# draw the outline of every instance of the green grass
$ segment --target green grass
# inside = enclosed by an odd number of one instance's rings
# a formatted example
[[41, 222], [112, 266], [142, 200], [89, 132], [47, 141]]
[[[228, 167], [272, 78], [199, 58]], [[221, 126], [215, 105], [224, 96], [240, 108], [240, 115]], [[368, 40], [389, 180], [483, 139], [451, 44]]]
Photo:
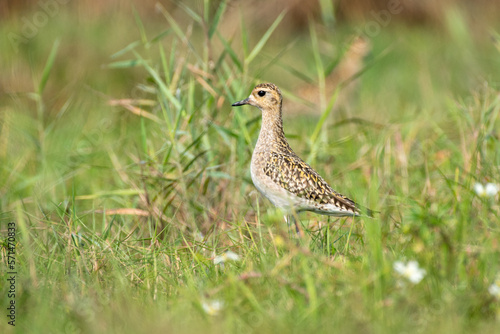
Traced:
[[[2, 69], [21, 89], [2, 94], [0, 104], [0, 206], [2, 272], [0, 332], [47, 333], [227, 332], [231, 333], [324, 332], [398, 333], [405, 332], [453, 333], [496, 332], [500, 327], [500, 301], [487, 292], [500, 272], [500, 198], [481, 198], [473, 192], [474, 182], [500, 184], [499, 52], [489, 38], [474, 38], [462, 26], [468, 22], [457, 13], [440, 33], [425, 27], [403, 27], [393, 23], [372, 39], [373, 48], [352, 98], [328, 115], [285, 116], [285, 129], [292, 147], [337, 189], [378, 212], [374, 218], [336, 219], [305, 213], [300, 216], [308, 233], [303, 240], [290, 239], [281, 215], [254, 190], [249, 173], [250, 156], [261, 124], [258, 109], [231, 109], [230, 104], [247, 96], [255, 83], [272, 80], [285, 90], [285, 105], [298, 102], [293, 95], [298, 84], [307, 80], [321, 83], [351, 38], [352, 28], [311, 23], [310, 29], [294, 36], [280, 27], [285, 12], [261, 32], [252, 32], [241, 18], [237, 34], [230, 37], [218, 28], [227, 17], [226, 3], [216, 6], [207, 1], [204, 8], [184, 7], [182, 20], [165, 10], [161, 24], [131, 16], [105, 24], [93, 21], [79, 30], [72, 25], [73, 16], [62, 13], [16, 54], [5, 40], [0, 43], [6, 59]], [[7, 222], [17, 223], [16, 282], [17, 327], [13, 328], [6, 322]], [[416, 286], [395, 275], [393, 263], [415, 259], [428, 274]], [[214, 266], [213, 258], [229, 250], [239, 254], [241, 260]], [[219, 315], [207, 315], [202, 304], [215, 299], [224, 302]], [[70, 41], [79, 38], [83, 54], [72, 56]], [[0, 33], [13, 30], [8, 21], [0, 27]]]

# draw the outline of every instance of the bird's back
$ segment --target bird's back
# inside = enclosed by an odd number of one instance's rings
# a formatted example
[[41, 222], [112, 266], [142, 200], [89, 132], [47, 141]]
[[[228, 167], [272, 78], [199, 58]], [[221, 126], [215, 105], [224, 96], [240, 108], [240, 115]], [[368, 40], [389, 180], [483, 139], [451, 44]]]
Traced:
[[337, 216], [351, 216], [359, 214], [359, 210], [353, 201], [337, 192], [311, 167], [295, 154], [285, 140], [275, 144], [257, 145], [252, 158], [252, 178], [258, 189], [277, 206], [288, 210], [292, 208], [297, 211], [312, 211], [323, 214]]

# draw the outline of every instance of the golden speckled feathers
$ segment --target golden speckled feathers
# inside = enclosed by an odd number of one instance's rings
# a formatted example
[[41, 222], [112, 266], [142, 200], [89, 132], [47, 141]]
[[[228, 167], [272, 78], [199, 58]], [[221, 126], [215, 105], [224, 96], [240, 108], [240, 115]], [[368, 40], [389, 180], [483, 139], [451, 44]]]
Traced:
[[337, 207], [351, 212], [355, 214], [359, 212], [354, 202], [345, 196], [338, 193], [330, 187], [319, 174], [295, 154], [284, 154], [275, 152], [271, 152], [263, 170], [264, 174], [271, 178], [272, 181], [276, 183], [289, 192], [300, 198], [311, 201], [319, 205], [331, 204]]

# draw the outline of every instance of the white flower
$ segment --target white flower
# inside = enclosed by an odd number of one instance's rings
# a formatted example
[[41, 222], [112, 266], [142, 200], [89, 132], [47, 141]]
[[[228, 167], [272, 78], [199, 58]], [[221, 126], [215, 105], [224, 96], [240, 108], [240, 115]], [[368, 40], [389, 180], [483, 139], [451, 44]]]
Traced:
[[499, 191], [500, 190], [498, 185], [493, 183], [487, 183], [485, 188], [485, 192], [487, 197], [492, 197], [496, 196], [496, 195]]
[[492, 285], [491, 284], [488, 290], [491, 295], [498, 299], [500, 299], [500, 276], [499, 279], [498, 277]]
[[198, 231], [194, 233], [194, 239], [197, 241], [203, 241], [205, 237], [200, 231]]
[[394, 270], [400, 275], [404, 277], [414, 284], [418, 284], [423, 278], [426, 274], [426, 270], [419, 268], [418, 261], [410, 261], [406, 264], [401, 261], [396, 261], [393, 266]]
[[211, 301], [203, 301], [202, 304], [203, 309], [207, 314], [211, 316], [215, 316], [219, 314], [219, 313], [222, 309], [224, 304], [222, 301], [218, 300], [213, 300]]
[[500, 189], [499, 185], [492, 183], [488, 183], [484, 186], [480, 183], [475, 183], [474, 186], [474, 190], [478, 196], [483, 197], [494, 197], [500, 190]]
[[227, 251], [227, 252], [214, 258], [214, 264], [223, 264], [224, 262], [231, 261], [238, 261], [240, 260], [240, 256], [237, 254], [231, 251]]

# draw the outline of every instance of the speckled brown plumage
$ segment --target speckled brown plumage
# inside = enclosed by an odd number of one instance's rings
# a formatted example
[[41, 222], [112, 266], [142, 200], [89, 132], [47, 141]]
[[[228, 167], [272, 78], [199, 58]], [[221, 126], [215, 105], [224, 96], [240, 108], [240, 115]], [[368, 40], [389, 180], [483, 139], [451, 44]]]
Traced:
[[282, 122], [282, 95], [278, 87], [270, 83], [258, 84], [247, 99], [234, 103], [233, 107], [248, 104], [258, 107], [262, 112], [262, 126], [256, 146], [252, 156], [251, 167], [252, 180], [259, 191], [265, 196], [276, 206], [281, 208], [287, 212], [312, 211], [326, 215], [341, 216], [352, 216], [360, 214], [360, 210], [353, 201], [332, 189], [317, 172], [296, 155], [289, 145], [284, 134]]
[[318, 204], [318, 209], [320, 209], [321, 205], [332, 204], [339, 208], [355, 213], [359, 212], [354, 202], [345, 196], [338, 193], [330, 187], [318, 173], [293, 153], [286, 155], [281, 153], [271, 152], [269, 156], [265, 167], [263, 168], [264, 174], [271, 178], [273, 182], [277, 183], [283, 188], [293, 194], [301, 198], [306, 199]]

